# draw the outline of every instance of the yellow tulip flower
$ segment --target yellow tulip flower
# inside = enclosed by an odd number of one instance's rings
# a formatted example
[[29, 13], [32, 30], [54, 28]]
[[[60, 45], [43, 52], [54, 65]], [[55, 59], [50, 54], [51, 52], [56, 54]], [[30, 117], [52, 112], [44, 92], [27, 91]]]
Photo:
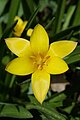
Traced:
[[47, 33], [43, 27], [39, 24], [35, 26], [29, 41], [25, 39], [21, 38], [15, 38], [17, 37], [9, 38], [5, 39], [5, 41], [8, 47], [14, 54], [18, 56], [18, 57], [11, 61], [11, 63], [10, 61], [6, 67], [6, 71], [7, 71], [10, 73], [17, 75], [25, 75], [32, 74], [32, 75], [31, 79], [33, 92], [37, 100], [41, 103], [43, 102], [49, 89], [50, 83], [50, 74], [56, 75], [54, 74], [60, 74], [65, 72], [69, 69], [67, 63], [61, 58], [63, 58], [69, 54], [76, 48], [77, 44], [77, 42], [70, 41], [66, 40], [54, 42], [49, 45], [49, 38]]
[[[13, 34], [18, 37], [20, 37], [22, 33], [28, 22], [29, 21], [22, 21], [22, 19], [20, 17], [16, 16], [14, 20], [14, 21], [18, 20], [18, 21], [15, 27], [14, 28]], [[30, 28], [27, 32], [27, 35], [30, 36], [31, 36], [33, 29]]]

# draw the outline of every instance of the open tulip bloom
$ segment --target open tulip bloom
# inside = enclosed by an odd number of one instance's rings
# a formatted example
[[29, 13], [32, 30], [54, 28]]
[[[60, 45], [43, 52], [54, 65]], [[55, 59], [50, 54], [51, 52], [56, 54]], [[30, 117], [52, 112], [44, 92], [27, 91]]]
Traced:
[[18, 57], [11, 61], [11, 63], [10, 61], [6, 67], [6, 71], [7, 71], [12, 74], [19, 75], [25, 75], [32, 74], [31, 79], [32, 85], [32, 89], [35, 96], [37, 100], [41, 103], [42, 103], [45, 98], [47, 93], [49, 89], [50, 83], [50, 74], [57, 75], [55, 74], [60, 74], [65, 72], [69, 69], [67, 63], [61, 58], [63, 58], [69, 54], [76, 48], [77, 44], [77, 42], [76, 42], [65, 40], [54, 42], [49, 45], [49, 38], [47, 33], [43, 27], [39, 24], [35, 26], [30, 38], [30, 41], [26, 40], [27, 39], [12, 37], [14, 38], [9, 38], [5, 39], [5, 41], [8, 47], [14, 54], [18, 56]]

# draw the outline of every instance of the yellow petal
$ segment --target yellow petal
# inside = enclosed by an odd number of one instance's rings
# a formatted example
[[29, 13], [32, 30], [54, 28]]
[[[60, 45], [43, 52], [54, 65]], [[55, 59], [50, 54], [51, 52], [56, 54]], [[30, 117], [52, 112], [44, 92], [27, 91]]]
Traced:
[[28, 58], [15, 58], [15, 59], [8, 63], [8, 65], [7, 65], [5, 70], [12, 74], [19, 75], [26, 75], [30, 74], [34, 71], [34, 67], [32, 61]]
[[32, 86], [33, 92], [37, 100], [42, 104], [42, 103], [44, 100], [49, 89], [50, 83], [50, 75], [46, 72], [42, 70], [38, 70], [32, 74]]
[[27, 32], [27, 36], [31, 36], [33, 31], [33, 29], [29, 28]]
[[18, 31], [20, 27], [23, 23], [22, 19], [20, 17], [16, 16], [14, 20], [14, 21], [18, 20], [16, 26], [14, 28], [15, 32], [17, 29]]
[[48, 73], [53, 74], [60, 74], [66, 72], [68, 70], [68, 66], [65, 61], [60, 58], [56, 56], [52, 57], [50, 55], [50, 57], [47, 63], [44, 68]]
[[62, 58], [66, 56], [72, 52], [76, 47], [77, 46], [77, 42], [70, 41], [66, 40], [62, 40], [64, 41], [53, 42], [50, 46], [51, 51], [57, 56], [61, 57]]
[[17, 20], [18, 20], [18, 21], [15, 27], [14, 28], [14, 32], [13, 32], [15, 36], [19, 36], [17, 37], [21, 36], [22, 33], [28, 21], [24, 21], [24, 23], [21, 18], [17, 16], [16, 16], [14, 20], [14, 21]]
[[5, 39], [5, 41], [9, 49], [16, 55], [20, 57], [24, 56], [28, 56], [32, 54], [31, 53], [30, 42], [27, 40], [26, 39], [13, 37], [14, 38], [9, 38]]
[[39, 23], [38, 25], [36, 25], [34, 29], [30, 38], [31, 47], [34, 53], [35, 54], [39, 53], [38, 54], [40, 53], [45, 54], [47, 52], [49, 45], [49, 40], [48, 35], [44, 28], [43, 29], [43, 25], [42, 27]]
[[29, 21], [24, 21], [21, 27], [21, 33], [22, 33], [28, 22]]
[[23, 23], [22, 19], [20, 17], [16, 16], [14, 20], [14, 21], [18, 20], [16, 26], [14, 28], [14, 32], [13, 32], [15, 36], [18, 36], [18, 38], [21, 34], [21, 29], [23, 28], [21, 28]]

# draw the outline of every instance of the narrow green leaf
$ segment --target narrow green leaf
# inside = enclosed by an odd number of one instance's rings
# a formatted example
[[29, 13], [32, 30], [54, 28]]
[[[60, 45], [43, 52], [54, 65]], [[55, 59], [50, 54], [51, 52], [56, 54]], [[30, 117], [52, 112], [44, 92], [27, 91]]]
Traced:
[[46, 114], [53, 117], [53, 120], [55, 119], [56, 120], [66, 120], [66, 116], [65, 118], [62, 114], [58, 113], [55, 109], [50, 110], [49, 108], [44, 107], [36, 106], [36, 110], [37, 109], [44, 113], [45, 114]]
[[[41, 120], [49, 120], [47, 115], [45, 118], [45, 115], [42, 114], [42, 115], [39, 116], [43, 119]], [[51, 120], [52, 120], [52, 119], [51, 118]]]
[[22, 0], [21, 3], [22, 1], [22, 6], [24, 14], [26, 19], [28, 20], [31, 14], [30, 8], [29, 7], [27, 3], [27, 0]]
[[22, 17], [21, 16], [25, 13], [23, 13], [22, 3], [21, 1], [19, 7], [18, 12], [18, 16]]
[[31, 80], [32, 79], [28, 79], [23, 82], [19, 84], [21, 88], [21, 93], [23, 93], [27, 91], [29, 87]]
[[62, 31], [63, 30], [65, 30], [68, 26], [70, 22], [72, 16], [75, 10], [75, 6], [73, 5], [69, 7], [67, 13], [65, 21], [63, 25]]
[[48, 7], [49, 1], [47, 0], [40, 0], [39, 2], [40, 8], [40, 12], [44, 10], [47, 5]]
[[70, 114], [75, 105], [74, 101], [71, 105], [63, 109], [63, 111], [68, 112], [66, 113]]
[[0, 0], [0, 16], [2, 14], [8, 1], [9, 0]]
[[45, 114], [52, 117], [53, 119], [54, 120], [66, 120], [66, 116], [62, 115], [64, 114], [59, 113], [54, 109], [49, 106], [40, 105], [36, 105], [36, 106], [32, 104], [27, 104], [26, 107], [28, 109], [36, 109], [43, 113], [45, 116]]
[[36, 104], [34, 105], [39, 105], [39, 103], [35, 97], [31, 95], [28, 95], [28, 97], [31, 103]]
[[77, 55], [74, 55], [70, 57], [66, 57], [65, 62], [66, 60], [67, 64], [70, 64], [80, 61], [80, 54], [75, 54]]
[[[36, 5], [34, 0], [26, 0], [26, 2], [30, 10], [31, 15], [35, 9]], [[26, 12], [28, 12], [27, 10]]]
[[47, 29], [51, 26], [55, 19], [55, 17], [53, 17], [48, 23], [45, 27], [45, 29]]
[[47, 107], [47, 105], [53, 108], [59, 107], [63, 106], [63, 101], [55, 101], [57, 102], [52, 101], [48, 101], [45, 103], [43, 104], [46, 104]]
[[76, 33], [73, 35], [73, 38], [75, 38], [79, 40], [80, 38], [80, 31]]
[[[65, 120], [66, 120], [67, 117], [59, 112], [57, 111], [55, 110], [57, 109], [55, 109], [48, 104], [44, 103], [46, 104], [43, 104], [43, 108], [45, 109], [43, 113], [47, 114], [47, 115], [51, 116], [56, 119], [58, 120], [62, 120], [60, 119]], [[50, 115], [51, 112], [53, 112], [53, 115]], [[50, 111], [47, 111], [48, 110]]]
[[12, 75], [11, 78], [10, 85], [9, 83], [9, 88], [11, 88], [12, 87], [16, 77], [16, 75]]
[[72, 37], [74, 33], [73, 29], [70, 33], [70, 34], [67, 35], [66, 38], [68, 40], [76, 41], [77, 40], [72, 38]]
[[80, 25], [77, 26], [74, 26], [67, 29], [56, 34], [52, 36], [52, 37], [54, 41], [64, 39], [68, 38], [66, 37], [69, 36], [72, 31], [73, 31], [74, 34], [75, 32], [80, 30]]
[[9, 36], [17, 22], [16, 20], [15, 22], [10, 25], [12, 26], [8, 26], [6, 30], [4, 32], [1, 38], [2, 39], [9, 37]]
[[[0, 117], [6, 117], [19, 118], [32, 118], [32, 116], [30, 112], [25, 108], [21, 106], [17, 106], [12, 104], [6, 104], [6, 102], [0, 112]], [[1, 105], [0, 104], [0, 106], [1, 106]]]
[[58, 33], [60, 31], [61, 27], [62, 21], [64, 14], [66, 2], [66, 0], [62, 0], [62, 1], [59, 0], [58, 3], [58, 7], [56, 13], [54, 25], [53, 29], [53, 33]]
[[78, 25], [80, 25], [80, 15], [79, 17], [80, 11], [80, 0], [78, 0], [78, 2], [76, 8], [75, 15], [73, 21], [73, 25], [72, 23], [73, 26]]
[[32, 79], [28, 79], [20, 83], [17, 83], [18, 85], [22, 85], [30, 82], [31, 80]]
[[51, 95], [51, 99], [50, 97], [48, 101], [50, 103], [54, 102], [52, 103], [60, 102], [66, 99], [66, 97], [67, 97], [65, 93], [61, 92], [63, 93], [57, 93], [52, 96]]
[[24, 13], [24, 14], [27, 20], [28, 20], [31, 15], [35, 9], [33, 8], [35, 8], [35, 4], [33, 0], [22, 0], [21, 3], [22, 1], [22, 5]]
[[31, 16], [28, 21], [28, 23], [25, 29], [27, 30], [29, 28], [33, 21], [39, 11], [40, 6], [38, 6]]
[[10, 8], [9, 11], [9, 15], [7, 27], [11, 26], [12, 22], [13, 24], [14, 18], [16, 15], [17, 14], [20, 1], [21, 0], [11, 0]]
[[9, 86], [9, 85], [11, 81], [12, 75], [9, 73], [8, 72], [5, 76], [5, 83], [4, 81], [5, 86]]
[[[51, 116], [42, 112], [39, 112], [43, 115], [43, 116], [40, 116], [42, 117], [42, 120], [54, 120], [56, 119]], [[46, 116], [44, 117], [43, 117], [44, 116]]]

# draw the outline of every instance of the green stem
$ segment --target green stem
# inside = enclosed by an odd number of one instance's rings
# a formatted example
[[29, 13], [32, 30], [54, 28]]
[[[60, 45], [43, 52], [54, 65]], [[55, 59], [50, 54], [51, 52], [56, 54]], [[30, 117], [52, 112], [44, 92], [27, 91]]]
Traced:
[[16, 75], [13, 75], [11, 79], [11, 81], [9, 85], [9, 87], [10, 89], [13, 85], [14, 81], [16, 77]]

